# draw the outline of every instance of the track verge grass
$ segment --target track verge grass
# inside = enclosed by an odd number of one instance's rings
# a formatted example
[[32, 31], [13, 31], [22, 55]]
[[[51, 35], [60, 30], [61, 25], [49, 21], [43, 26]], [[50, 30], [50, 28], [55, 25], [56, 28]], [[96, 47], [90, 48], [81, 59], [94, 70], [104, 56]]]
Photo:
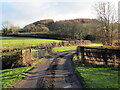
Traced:
[[117, 88], [117, 89], [119, 88], [120, 90], [120, 84], [119, 86], [120, 82], [120, 72], [119, 74], [120, 69], [116, 67], [109, 67], [105, 66], [107, 67], [103, 66], [104, 67], [92, 66], [93, 65], [88, 66], [84, 65], [85, 66], [81, 65], [80, 64], [78, 61], [78, 59], [76, 53], [73, 57], [73, 59], [72, 59], [75, 71], [80, 78], [80, 80], [81, 80], [84, 87], [87, 88], [97, 88], [95, 89], [100, 88], [105, 89], [110, 88], [108, 89], [113, 88]]
[[2, 88], [7, 88], [12, 87], [12, 86], [16, 80], [18, 80], [24, 78], [27, 74], [28, 76], [28, 72], [32, 69], [38, 64], [42, 62], [42, 60], [43, 60], [46, 58], [42, 58], [33, 62], [32, 66], [26, 67], [22, 67], [10, 69], [1, 70], [0, 73], [1, 73], [0, 76], [0, 80], [2, 80]]
[[20, 79], [21, 79], [26, 76], [24, 75], [27, 75], [28, 71], [32, 69], [34, 67], [32, 66], [28, 67], [23, 67], [10, 69], [1, 70], [0, 72], [2, 73], [1, 77], [2, 75], [2, 88], [6, 88], [11, 87], [11, 86], [15, 80]]
[[84, 66], [85, 67], [81, 66], [76, 66], [78, 67], [75, 67], [76, 72], [78, 73], [81, 78], [82, 76], [83, 81], [83, 85], [84, 84], [86, 88], [120, 88], [119, 84], [119, 80], [118, 71], [117, 71], [112, 68], [96, 68]]

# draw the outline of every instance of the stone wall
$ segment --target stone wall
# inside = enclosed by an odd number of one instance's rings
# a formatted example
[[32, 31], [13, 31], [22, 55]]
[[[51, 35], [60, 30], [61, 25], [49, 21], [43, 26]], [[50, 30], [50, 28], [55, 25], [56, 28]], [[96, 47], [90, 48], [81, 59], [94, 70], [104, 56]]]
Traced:
[[[89, 44], [92, 42], [88, 40], [78, 40], [76, 41], [69, 41], [57, 43], [54, 43], [46, 44], [34, 47], [29, 47], [21, 49], [16, 49], [6, 50], [2, 50], [3, 56], [2, 54], [2, 61], [3, 69], [16, 67], [23, 66], [30, 66], [35, 59], [38, 59], [45, 56], [47, 54], [45, 53], [50, 53], [52, 52], [52, 48], [56, 47], [67, 46], [79, 45], [84, 44]], [[12, 53], [8, 55], [4, 55], [6, 53]]]
[[9, 52], [2, 55], [2, 69], [7, 69], [19, 66], [21, 66], [22, 62], [22, 59], [21, 52], [19, 51], [15, 52]]

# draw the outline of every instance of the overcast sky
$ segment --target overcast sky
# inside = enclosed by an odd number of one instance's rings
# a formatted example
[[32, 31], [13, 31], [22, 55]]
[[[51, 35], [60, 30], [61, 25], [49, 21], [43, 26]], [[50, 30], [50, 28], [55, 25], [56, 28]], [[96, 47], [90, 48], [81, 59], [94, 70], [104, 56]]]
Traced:
[[[96, 18], [96, 16], [94, 12], [93, 5], [96, 3], [94, 2], [102, 1], [100, 0], [1, 0], [0, 3], [0, 22], [2, 25], [2, 22], [7, 21], [9, 21], [15, 25], [17, 25], [23, 27], [26, 25], [42, 19], [54, 19], [55, 21], [58, 20], [70, 19], [81, 18]], [[120, 0], [102, 0], [103, 1], [108, 1], [114, 4], [117, 9], [118, 6], [118, 1]]]

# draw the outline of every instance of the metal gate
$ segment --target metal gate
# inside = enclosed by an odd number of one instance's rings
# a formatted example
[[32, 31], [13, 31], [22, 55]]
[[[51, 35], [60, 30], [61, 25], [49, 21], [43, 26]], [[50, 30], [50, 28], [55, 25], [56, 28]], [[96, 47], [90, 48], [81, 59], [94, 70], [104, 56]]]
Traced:
[[44, 49], [32, 49], [31, 52], [32, 56], [35, 58], [39, 59], [45, 56], [46, 50]]

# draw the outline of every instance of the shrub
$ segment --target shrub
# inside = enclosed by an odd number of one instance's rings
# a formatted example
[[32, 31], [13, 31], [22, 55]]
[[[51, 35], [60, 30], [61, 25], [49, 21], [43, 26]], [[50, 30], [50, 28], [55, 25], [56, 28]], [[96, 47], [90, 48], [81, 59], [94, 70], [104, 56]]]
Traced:
[[19, 52], [9, 52], [2, 54], [2, 69], [8, 69], [14, 67], [20, 66], [22, 62], [21, 55], [21, 53]]

